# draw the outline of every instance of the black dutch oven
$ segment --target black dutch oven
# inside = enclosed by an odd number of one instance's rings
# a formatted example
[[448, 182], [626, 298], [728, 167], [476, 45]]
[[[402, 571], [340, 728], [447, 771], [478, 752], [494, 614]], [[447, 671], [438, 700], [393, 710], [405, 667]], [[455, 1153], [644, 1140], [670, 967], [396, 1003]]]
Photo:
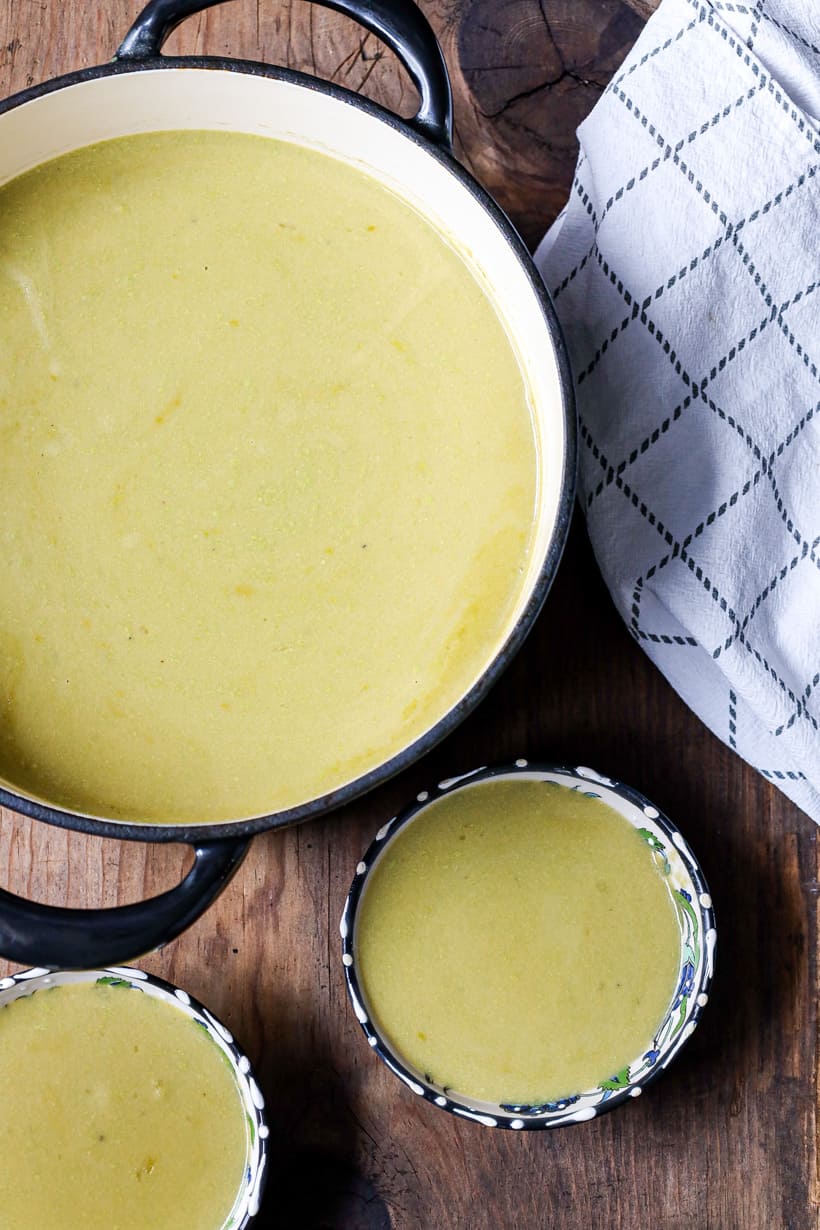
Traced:
[[174, 938], [208, 907], [236, 871], [254, 834], [314, 817], [353, 799], [408, 766], [444, 737], [475, 707], [508, 664], [532, 626], [556, 572], [568, 529], [574, 491], [576, 455], [575, 413], [566, 352], [551, 302], [522, 240], [496, 204], [452, 156], [452, 97], [445, 63], [431, 27], [410, 0], [317, 0], [357, 20], [397, 53], [417, 87], [421, 101], [415, 118], [405, 121], [367, 99], [296, 72], [264, 64], [211, 57], [167, 57], [160, 54], [165, 39], [182, 20], [220, 0], [152, 0], [128, 32], [113, 61], [37, 85], [0, 103], [0, 183], [56, 156], [99, 141], [139, 132], [205, 128], [263, 134], [315, 147], [361, 167], [403, 197], [472, 256], [515, 343], [529, 386], [541, 461], [531, 560], [513, 616], [498, 643], [488, 647], [484, 664], [469, 690], [419, 737], [383, 763], [328, 794], [284, 811], [216, 824], [188, 825], [135, 824], [68, 811], [8, 783], [0, 783], [0, 803], [33, 819], [106, 837], [192, 844], [195, 865], [177, 888], [146, 901], [112, 909], [76, 910], [44, 906], [0, 890], [0, 954], [21, 964], [86, 968], [123, 963]]

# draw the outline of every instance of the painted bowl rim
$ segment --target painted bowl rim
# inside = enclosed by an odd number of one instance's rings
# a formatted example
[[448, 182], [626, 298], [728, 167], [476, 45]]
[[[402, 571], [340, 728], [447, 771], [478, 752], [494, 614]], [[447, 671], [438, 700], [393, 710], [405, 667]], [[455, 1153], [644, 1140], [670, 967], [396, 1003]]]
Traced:
[[248, 1149], [245, 1173], [233, 1206], [218, 1230], [245, 1230], [255, 1221], [266, 1182], [269, 1129], [265, 1111], [265, 1102], [249, 1060], [228, 1029], [203, 1003], [175, 984], [133, 966], [111, 966], [97, 969], [50, 969], [35, 967], [0, 978], [0, 1007], [46, 987], [82, 983], [96, 983], [103, 979], [113, 985], [126, 985], [143, 991], [150, 985], [154, 997], [171, 1004], [205, 1028], [231, 1066], [248, 1124]]
[[[568, 1126], [593, 1119], [640, 1095], [671, 1063], [694, 1030], [707, 1003], [714, 970], [716, 942], [715, 912], [702, 869], [676, 824], [636, 789], [587, 767], [559, 765], [520, 758], [509, 764], [485, 766], [442, 780], [427, 790], [420, 791], [414, 801], [382, 825], [356, 868], [341, 918], [342, 960], [348, 994], [355, 1015], [370, 1046], [391, 1071], [418, 1096], [451, 1114], [495, 1128], [534, 1130]], [[660, 853], [650, 837], [668, 842], [677, 878], [689, 883], [693, 891], [680, 893], [681, 903], [675, 901], [681, 937], [681, 956], [675, 993], [647, 1052], [633, 1060], [613, 1078], [592, 1089], [537, 1106], [489, 1103], [437, 1086], [395, 1052], [369, 1014], [366, 997], [358, 978], [354, 953], [357, 910], [371, 870], [400, 830], [445, 794], [486, 780], [520, 776], [572, 785], [606, 802], [633, 824], [645, 829], [656, 857], [669, 863], [664, 845]], [[686, 959], [694, 951], [694, 963]], [[627, 1080], [617, 1080], [625, 1071]]]

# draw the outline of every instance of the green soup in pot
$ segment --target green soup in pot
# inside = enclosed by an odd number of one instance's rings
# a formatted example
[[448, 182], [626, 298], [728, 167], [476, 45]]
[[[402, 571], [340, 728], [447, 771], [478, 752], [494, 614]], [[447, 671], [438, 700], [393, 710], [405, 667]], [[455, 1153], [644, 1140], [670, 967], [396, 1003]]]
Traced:
[[530, 557], [539, 468], [528, 390], [514, 349], [488, 296], [456, 249], [420, 215], [371, 177], [327, 155], [275, 140], [223, 132], [174, 132], [121, 138], [62, 156], [0, 187], [0, 778], [49, 803], [113, 819], [190, 823], [265, 814], [318, 797], [380, 765], [434, 725], [483, 672], [508, 632]]

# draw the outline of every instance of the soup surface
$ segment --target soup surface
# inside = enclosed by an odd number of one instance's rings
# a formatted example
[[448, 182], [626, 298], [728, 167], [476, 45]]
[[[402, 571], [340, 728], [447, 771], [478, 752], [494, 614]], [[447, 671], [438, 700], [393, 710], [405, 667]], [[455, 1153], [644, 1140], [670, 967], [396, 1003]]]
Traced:
[[434, 1082], [468, 1097], [507, 1104], [535, 1105], [591, 1089], [646, 1051], [670, 1004], [676, 984], [680, 951], [679, 930], [670, 892], [646, 842], [628, 822], [606, 804], [555, 783], [510, 780], [483, 782], [442, 797], [399, 832], [371, 872], [357, 915], [355, 938], [357, 967], [372, 1018], [397, 1054]]
[[0, 188], [0, 775], [31, 793], [71, 809], [136, 821], [217, 821], [279, 810], [321, 795], [381, 763], [432, 726], [478, 678], [508, 627], [527, 567], [537, 485], [537, 456], [527, 390], [514, 352], [493, 306], [460, 255], [411, 208], [365, 174], [320, 153], [264, 138], [213, 132], [177, 132], [121, 138], [57, 158]]
[[83, 983], [43, 989], [0, 1008], [0, 1086], [4, 1094], [0, 1125], [0, 1224], [7, 1230], [216, 1230], [223, 1225], [240, 1189], [247, 1156], [247, 1132], [244, 1108], [230, 1067], [209, 1035], [182, 1011], [130, 987]]

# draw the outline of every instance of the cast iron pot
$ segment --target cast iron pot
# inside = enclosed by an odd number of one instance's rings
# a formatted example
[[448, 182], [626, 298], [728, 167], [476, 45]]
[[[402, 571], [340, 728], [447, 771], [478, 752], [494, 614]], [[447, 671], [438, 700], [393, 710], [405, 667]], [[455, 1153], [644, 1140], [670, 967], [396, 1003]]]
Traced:
[[498, 643], [489, 647], [480, 673], [464, 696], [420, 737], [384, 763], [326, 795], [289, 810], [214, 825], [140, 825], [66, 811], [0, 782], [0, 803], [35, 819], [107, 837], [191, 843], [195, 852], [194, 867], [177, 887], [150, 900], [113, 909], [73, 910], [34, 903], [0, 890], [0, 955], [29, 965], [92, 967], [121, 964], [174, 938], [207, 908], [237, 869], [255, 832], [303, 821], [347, 802], [408, 766], [452, 730], [478, 703], [505, 668], [533, 624], [555, 574], [566, 537], [574, 492], [576, 457], [575, 411], [565, 348], [551, 302], [523, 242], [495, 203], [452, 157], [452, 98], [446, 66], [432, 30], [412, 0], [316, 0], [353, 18], [384, 41], [401, 59], [418, 89], [421, 102], [416, 116], [407, 122], [356, 94], [292, 71], [263, 64], [215, 58], [161, 56], [162, 44], [178, 23], [220, 0], [152, 0], [135, 22], [111, 63], [79, 71], [24, 91], [0, 104], [0, 183], [58, 155], [95, 142], [141, 132], [181, 129], [220, 129], [278, 137], [323, 150], [374, 175], [455, 240], [477, 265], [515, 342], [528, 379], [542, 460], [532, 557], [515, 610]]

